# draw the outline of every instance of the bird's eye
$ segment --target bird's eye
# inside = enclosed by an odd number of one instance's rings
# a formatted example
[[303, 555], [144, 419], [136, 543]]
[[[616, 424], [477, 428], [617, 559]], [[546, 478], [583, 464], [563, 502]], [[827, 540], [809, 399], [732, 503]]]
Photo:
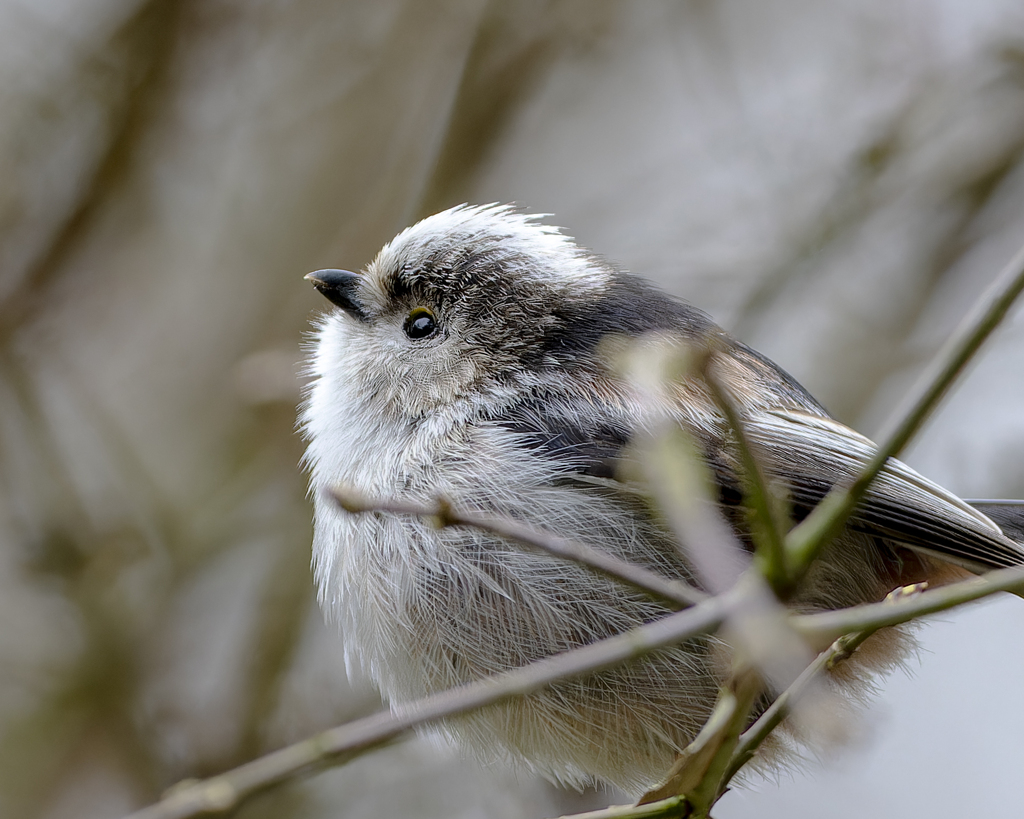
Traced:
[[437, 332], [438, 326], [433, 312], [427, 308], [417, 307], [410, 312], [404, 323], [404, 331], [410, 339], [419, 340], [433, 335]]

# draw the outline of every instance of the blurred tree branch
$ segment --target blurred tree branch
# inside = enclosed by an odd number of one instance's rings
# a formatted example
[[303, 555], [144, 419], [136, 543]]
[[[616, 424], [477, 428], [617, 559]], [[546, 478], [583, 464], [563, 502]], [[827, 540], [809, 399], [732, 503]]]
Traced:
[[[97, 115], [106, 120], [105, 138], [83, 162], [85, 166], [67, 175], [69, 184], [77, 175], [85, 178], [79, 183], [59, 222], [52, 224], [45, 244], [26, 258], [15, 287], [0, 288], [0, 343], [9, 342], [9, 336], [29, 323], [47, 303], [47, 290], [62, 276], [62, 260], [84, 237], [90, 224], [115, 186], [114, 180], [126, 172], [146, 121], [162, 91], [172, 59], [181, 4], [178, 0], [146, 0], [138, 2], [101, 48], [84, 60], [83, 70], [92, 75], [91, 82], [83, 83], [96, 98]], [[30, 210], [24, 202], [19, 202], [14, 212]], [[14, 220], [11, 215], [4, 214], [3, 227]], [[8, 264], [1, 274], [10, 277], [12, 265]], [[13, 236], [7, 239], [13, 245], [21, 237]], [[30, 191], [18, 191], [20, 197], [27, 198]]]

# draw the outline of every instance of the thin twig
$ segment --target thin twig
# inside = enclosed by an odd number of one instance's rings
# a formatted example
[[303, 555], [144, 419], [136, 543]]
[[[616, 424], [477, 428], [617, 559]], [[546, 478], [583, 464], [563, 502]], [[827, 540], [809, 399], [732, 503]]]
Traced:
[[685, 797], [675, 796], [656, 802], [640, 805], [618, 805], [599, 810], [565, 816], [559, 819], [686, 819], [692, 814], [692, 809]]
[[439, 498], [431, 505], [396, 499], [373, 499], [365, 497], [350, 487], [338, 485], [328, 490], [331, 497], [346, 511], [351, 513], [382, 512], [433, 518], [439, 527], [464, 526], [495, 534], [564, 559], [582, 564], [655, 597], [676, 609], [688, 607], [709, 597], [705, 593], [684, 582], [668, 578], [579, 541], [557, 536], [510, 518], [457, 509], [444, 499]]
[[728, 769], [722, 781], [724, 785], [731, 781], [739, 771], [754, 755], [757, 749], [789, 713], [791, 704], [827, 667], [831, 654], [839, 652], [839, 642], [846, 638], [840, 638], [828, 649], [820, 654], [787, 689], [775, 699], [750, 728], [741, 734]]
[[790, 620], [793, 626], [815, 645], [827, 644], [843, 635], [867, 629], [877, 629], [903, 623], [922, 616], [939, 612], [1004, 591], [1024, 594], [1024, 565], [994, 571], [982, 576], [931, 589], [909, 599], [866, 604], [846, 609], [810, 614], [793, 615]]
[[696, 737], [678, 758], [665, 779], [659, 786], [649, 791], [639, 800], [639, 804], [652, 804], [672, 796], [684, 795], [690, 804], [695, 819], [707, 816], [725, 785], [725, 780], [739, 736], [748, 722], [755, 703], [762, 690], [761, 676], [750, 666], [737, 670], [721, 690], [713, 712]]
[[897, 421], [892, 425], [892, 431], [883, 436], [884, 443], [854, 482], [846, 487], [835, 487], [787, 537], [786, 546], [791, 568], [798, 576], [808, 568], [821, 548], [841, 532], [856, 507], [864, 497], [870, 485], [882, 470], [889, 458], [897, 456], [928, 417], [984, 341], [999, 324], [1015, 300], [1024, 289], [1024, 248], [1021, 248], [963, 321], [908, 396], [906, 403], [907, 409], [896, 414]]
[[755, 543], [762, 548], [764, 562], [763, 573], [774, 591], [781, 597], [785, 597], [791, 585], [785, 546], [786, 525], [779, 515], [778, 505], [762, 468], [754, 453], [743, 421], [736, 403], [714, 371], [714, 363], [721, 354], [715, 349], [702, 369], [702, 377], [716, 404], [725, 417], [734, 435], [743, 466], [746, 480], [745, 495], [755, 518], [760, 537], [755, 537]]
[[[563, 679], [603, 670], [716, 628], [738, 601], [738, 592], [729, 592], [628, 632], [501, 674], [419, 700], [396, 709], [393, 714], [379, 713], [330, 730], [204, 781], [180, 783], [162, 801], [133, 814], [130, 819], [181, 819], [231, 810], [255, 793], [342, 762], [390, 742], [415, 727], [530, 693]], [[925, 592], [914, 599], [861, 606], [841, 611], [792, 616], [793, 627], [812, 640], [833, 639], [849, 632], [895, 625], [925, 614], [938, 612], [1000, 591], [1024, 589], [1024, 567], [1016, 567]]]
[[687, 798], [694, 807], [694, 817], [706, 818], [728, 783], [727, 777], [732, 756], [744, 726], [748, 724], [754, 705], [763, 688], [759, 674], [751, 667], [737, 674], [730, 682], [729, 695], [733, 701], [733, 713], [721, 730], [722, 737], [719, 741], [717, 750], [708, 764], [704, 775], [695, 787], [686, 792]]
[[135, 813], [129, 819], [186, 819], [208, 813], [232, 811], [244, 800], [275, 785], [309, 775], [326, 767], [339, 764], [392, 741], [411, 729], [534, 692], [553, 683], [610, 668], [718, 627], [729, 607], [736, 604], [735, 594], [724, 594], [632, 630], [537, 662], [393, 708], [392, 713], [379, 713], [327, 731], [204, 781], [180, 783], [159, 802]]
[[[647, 433], [639, 441], [647, 485], [704, 585], [714, 592], [736, 589], [739, 595], [737, 607], [730, 609], [727, 620], [728, 640], [761, 672], [768, 683], [779, 691], [786, 688], [815, 656], [788, 624], [788, 613], [757, 566], [750, 570], [751, 559], [718, 508], [712, 493], [713, 477], [692, 430], [664, 411], [647, 422]], [[706, 368], [707, 349], [682, 346], [672, 341], [633, 347], [620, 361], [624, 374], [642, 402], [652, 407], [665, 407], [672, 399], [669, 387], [676, 379]]]
[[[757, 749], [790, 712], [794, 703], [803, 696], [826, 670], [831, 670], [839, 663], [851, 657], [865, 640], [877, 632], [878, 627], [872, 627], [838, 637], [825, 651], [820, 652], [816, 658], [786, 690], [782, 692], [749, 728], [738, 739], [728, 771], [722, 781], [723, 789], [746, 763], [752, 758]], [[906, 600], [921, 595], [928, 584], [921, 583], [895, 590], [887, 596], [883, 604], [891, 606], [902, 600]]]
[[636, 400], [651, 411], [635, 441], [644, 480], [652, 498], [677, 539], [677, 545], [685, 559], [693, 565], [702, 585], [715, 594], [732, 587], [750, 564], [749, 556], [717, 509], [712, 476], [691, 429], [678, 422], [669, 408], [674, 400], [670, 384], [694, 372], [695, 355], [706, 355], [705, 351], [674, 339], [652, 336], [628, 345], [619, 352], [616, 364], [619, 373], [634, 392]]

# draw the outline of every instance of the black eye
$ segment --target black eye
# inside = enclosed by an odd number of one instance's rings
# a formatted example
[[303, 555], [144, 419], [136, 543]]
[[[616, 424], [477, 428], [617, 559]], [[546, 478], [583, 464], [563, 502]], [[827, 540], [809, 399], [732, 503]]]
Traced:
[[406, 318], [403, 329], [408, 337], [415, 340], [426, 338], [436, 333], [437, 329], [437, 323], [433, 313], [428, 309], [423, 307], [419, 307], [412, 310]]

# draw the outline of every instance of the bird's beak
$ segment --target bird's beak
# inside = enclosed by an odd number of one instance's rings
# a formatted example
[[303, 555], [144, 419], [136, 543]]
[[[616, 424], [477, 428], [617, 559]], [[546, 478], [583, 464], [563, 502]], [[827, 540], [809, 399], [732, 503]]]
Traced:
[[337, 269], [323, 269], [308, 274], [304, 278], [312, 283], [315, 289], [335, 305], [363, 321], [367, 320], [366, 314], [356, 295], [360, 279], [359, 275], [349, 271]]

